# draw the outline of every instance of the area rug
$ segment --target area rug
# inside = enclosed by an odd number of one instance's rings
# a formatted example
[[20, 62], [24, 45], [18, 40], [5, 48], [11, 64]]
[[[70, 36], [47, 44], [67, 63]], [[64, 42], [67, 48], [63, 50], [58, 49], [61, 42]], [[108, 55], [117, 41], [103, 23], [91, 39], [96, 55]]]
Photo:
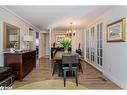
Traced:
[[64, 83], [63, 80], [46, 80], [44, 81], [35, 82], [30, 84], [28, 84], [17, 88], [15, 89], [20, 89], [24, 90], [27, 89], [25, 90], [30, 89], [28, 90], [33, 89], [87, 89], [87, 88], [81, 85], [76, 86], [76, 83], [75, 83], [68, 81], [66, 83], [66, 87], [64, 87]]

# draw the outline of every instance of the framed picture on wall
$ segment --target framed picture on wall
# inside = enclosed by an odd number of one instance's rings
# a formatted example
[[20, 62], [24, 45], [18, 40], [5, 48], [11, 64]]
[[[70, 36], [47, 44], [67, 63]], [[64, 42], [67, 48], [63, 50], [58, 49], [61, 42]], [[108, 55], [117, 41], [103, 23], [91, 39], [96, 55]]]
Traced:
[[112, 23], [107, 25], [107, 42], [124, 42], [125, 41], [125, 37], [126, 25], [126, 19], [124, 18], [122, 19], [121, 19]]
[[57, 45], [59, 41], [64, 39], [65, 37], [65, 35], [63, 34], [57, 34], [55, 38], [56, 40]]

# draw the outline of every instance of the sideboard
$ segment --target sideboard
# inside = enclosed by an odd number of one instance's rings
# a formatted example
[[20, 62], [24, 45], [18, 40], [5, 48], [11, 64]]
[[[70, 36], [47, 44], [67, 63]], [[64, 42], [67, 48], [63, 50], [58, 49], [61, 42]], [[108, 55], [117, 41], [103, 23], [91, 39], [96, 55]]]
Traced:
[[34, 51], [27, 51], [17, 52], [13, 53], [7, 52], [4, 53], [4, 60], [5, 66], [10, 67], [12, 67], [13, 72], [14, 71], [16, 78], [17, 79], [21, 80], [29, 73], [30, 73], [31, 70], [35, 67], [36, 67], [36, 50], [32, 50]]

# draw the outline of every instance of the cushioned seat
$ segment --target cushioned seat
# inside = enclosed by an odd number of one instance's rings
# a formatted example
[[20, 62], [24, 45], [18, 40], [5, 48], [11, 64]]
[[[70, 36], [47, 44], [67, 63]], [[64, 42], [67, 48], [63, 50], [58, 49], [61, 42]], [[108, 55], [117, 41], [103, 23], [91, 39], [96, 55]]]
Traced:
[[0, 67], [0, 81], [5, 79], [7, 77], [11, 75], [12, 73], [12, 69], [9, 67]]
[[[13, 83], [14, 79], [14, 74], [11, 68], [9, 67], [0, 67], [0, 86], [3, 85], [9, 86], [9, 85]], [[11, 80], [8, 84], [6, 82], [8, 81]]]

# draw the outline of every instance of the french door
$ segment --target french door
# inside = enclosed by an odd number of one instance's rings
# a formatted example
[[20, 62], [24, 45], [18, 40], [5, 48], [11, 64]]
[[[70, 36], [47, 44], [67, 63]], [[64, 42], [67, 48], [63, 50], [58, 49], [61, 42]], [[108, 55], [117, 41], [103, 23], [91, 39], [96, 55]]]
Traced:
[[103, 22], [99, 23], [89, 28], [86, 32], [86, 60], [90, 63], [94, 65], [96, 67], [101, 70], [101, 68], [103, 65], [103, 23], [101, 23]]
[[104, 65], [103, 64], [103, 31], [102, 33], [103, 29], [103, 23], [99, 23], [98, 25], [97, 23], [97, 64], [100, 66]]
[[86, 58], [88, 61], [90, 57], [89, 46], [89, 30], [87, 30], [86, 33]]
[[95, 28], [93, 26], [91, 29], [91, 33], [90, 40], [91, 38], [90, 43], [90, 55], [91, 59], [90, 59], [92, 62], [93, 64], [95, 61]]
[[95, 62], [95, 27], [91, 27], [91, 28], [87, 30], [86, 35], [86, 58], [89, 62], [90, 60], [92, 64], [93, 63]]

